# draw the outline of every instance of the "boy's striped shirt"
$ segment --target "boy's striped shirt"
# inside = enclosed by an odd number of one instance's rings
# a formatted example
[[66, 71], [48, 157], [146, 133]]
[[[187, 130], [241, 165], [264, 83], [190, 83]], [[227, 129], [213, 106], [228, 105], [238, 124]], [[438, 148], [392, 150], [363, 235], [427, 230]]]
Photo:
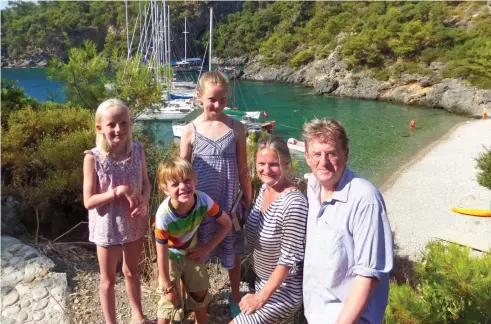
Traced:
[[220, 207], [207, 195], [203, 192], [195, 191], [195, 203], [187, 215], [183, 216], [178, 216], [171, 204], [171, 199], [169, 196], [162, 202], [157, 211], [155, 221], [155, 231], [156, 241], [161, 244], [168, 244], [169, 248], [169, 258], [174, 259], [179, 259], [186, 255], [186, 249], [195, 247], [197, 244], [197, 230], [203, 218], [207, 216], [212, 217], [219, 217], [222, 213]]

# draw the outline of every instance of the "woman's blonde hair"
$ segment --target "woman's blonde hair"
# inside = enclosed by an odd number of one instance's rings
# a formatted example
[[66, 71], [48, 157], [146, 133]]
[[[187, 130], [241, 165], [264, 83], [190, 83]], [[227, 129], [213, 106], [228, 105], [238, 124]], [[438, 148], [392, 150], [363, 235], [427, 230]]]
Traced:
[[[110, 109], [115, 109], [119, 111], [126, 111], [130, 117], [130, 124], [131, 120], [130, 112], [128, 108], [124, 102], [117, 98], [113, 98], [105, 101], [100, 104], [97, 109], [95, 117], [95, 124], [96, 126], [100, 125], [103, 115]], [[110, 147], [105, 135], [96, 128], [96, 145], [101, 152], [104, 159], [110, 152]], [[131, 131], [127, 136], [127, 140], [126, 145], [125, 154], [129, 155], [131, 153], [133, 145], [132, 134]]]
[[163, 193], [166, 189], [167, 182], [172, 181], [181, 181], [189, 179], [196, 179], [196, 174], [190, 162], [187, 160], [177, 156], [166, 160], [165, 160], [160, 163], [158, 168], [157, 177], [159, 188]]
[[[290, 172], [292, 162], [290, 152], [288, 146], [286, 142], [282, 137], [275, 135], [270, 135], [264, 139], [259, 141], [257, 147], [256, 156], [260, 151], [264, 149], [268, 149], [274, 151], [277, 155], [279, 159], [280, 163], [280, 167], [283, 175], [288, 176]], [[285, 170], [285, 166], [287, 167]]]
[[228, 90], [228, 80], [226, 76], [222, 73], [217, 71], [212, 71], [208, 72], [205, 72], [200, 78], [198, 82], [197, 89], [201, 94], [205, 89], [207, 84], [220, 85], [225, 86]]
[[314, 119], [304, 124], [302, 136], [305, 146], [305, 148], [308, 152], [308, 145], [311, 141], [315, 139], [322, 143], [332, 141], [336, 143], [340, 141], [342, 148], [346, 150], [348, 147], [349, 140], [346, 132], [343, 126], [339, 121], [333, 120], [326, 118], [321, 119]]

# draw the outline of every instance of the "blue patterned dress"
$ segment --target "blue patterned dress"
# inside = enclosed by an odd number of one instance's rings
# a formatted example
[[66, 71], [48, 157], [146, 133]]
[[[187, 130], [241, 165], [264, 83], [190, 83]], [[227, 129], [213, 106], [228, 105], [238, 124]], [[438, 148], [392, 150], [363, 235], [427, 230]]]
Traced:
[[[198, 180], [197, 189], [204, 192], [208, 195], [230, 216], [233, 203], [239, 190], [239, 177], [236, 148], [236, 137], [232, 126], [234, 121], [232, 121], [231, 129], [221, 137], [214, 141], [198, 132], [193, 122], [195, 137], [193, 147], [192, 165], [197, 174]], [[210, 255], [209, 258], [218, 257], [221, 261], [222, 266], [227, 269], [233, 268], [235, 263], [235, 256], [244, 254], [244, 239], [242, 233], [232, 229], [225, 238]], [[211, 218], [205, 218], [200, 226], [198, 230], [198, 239], [200, 243], [207, 243], [217, 231], [219, 226], [216, 220]]]

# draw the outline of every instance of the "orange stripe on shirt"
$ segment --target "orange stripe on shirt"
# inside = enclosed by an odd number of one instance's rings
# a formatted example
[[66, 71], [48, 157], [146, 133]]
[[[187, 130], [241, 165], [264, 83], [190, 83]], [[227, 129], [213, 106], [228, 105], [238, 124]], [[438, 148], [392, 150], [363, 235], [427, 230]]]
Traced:
[[219, 205], [215, 202], [211, 208], [210, 208], [206, 214], [208, 216], [216, 217], [221, 215], [217, 215], [220, 210], [220, 209]]
[[155, 233], [156, 238], [162, 240], [167, 240], [168, 238], [168, 231], [161, 229], [156, 228]]

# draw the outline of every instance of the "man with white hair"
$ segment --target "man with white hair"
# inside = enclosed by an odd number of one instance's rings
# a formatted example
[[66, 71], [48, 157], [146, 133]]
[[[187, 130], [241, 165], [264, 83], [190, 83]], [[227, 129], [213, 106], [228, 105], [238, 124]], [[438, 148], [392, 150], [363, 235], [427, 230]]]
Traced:
[[353, 173], [347, 166], [349, 151], [347, 134], [343, 126], [337, 121], [326, 119], [308, 121], [304, 126], [303, 139], [306, 147], [305, 156], [313, 174], [309, 179], [307, 190], [309, 206], [303, 288], [305, 315], [309, 324], [346, 323], [381, 323], [388, 302], [389, 282], [389, 273], [393, 266], [393, 237], [386, 213], [385, 203], [379, 191], [369, 182]]

